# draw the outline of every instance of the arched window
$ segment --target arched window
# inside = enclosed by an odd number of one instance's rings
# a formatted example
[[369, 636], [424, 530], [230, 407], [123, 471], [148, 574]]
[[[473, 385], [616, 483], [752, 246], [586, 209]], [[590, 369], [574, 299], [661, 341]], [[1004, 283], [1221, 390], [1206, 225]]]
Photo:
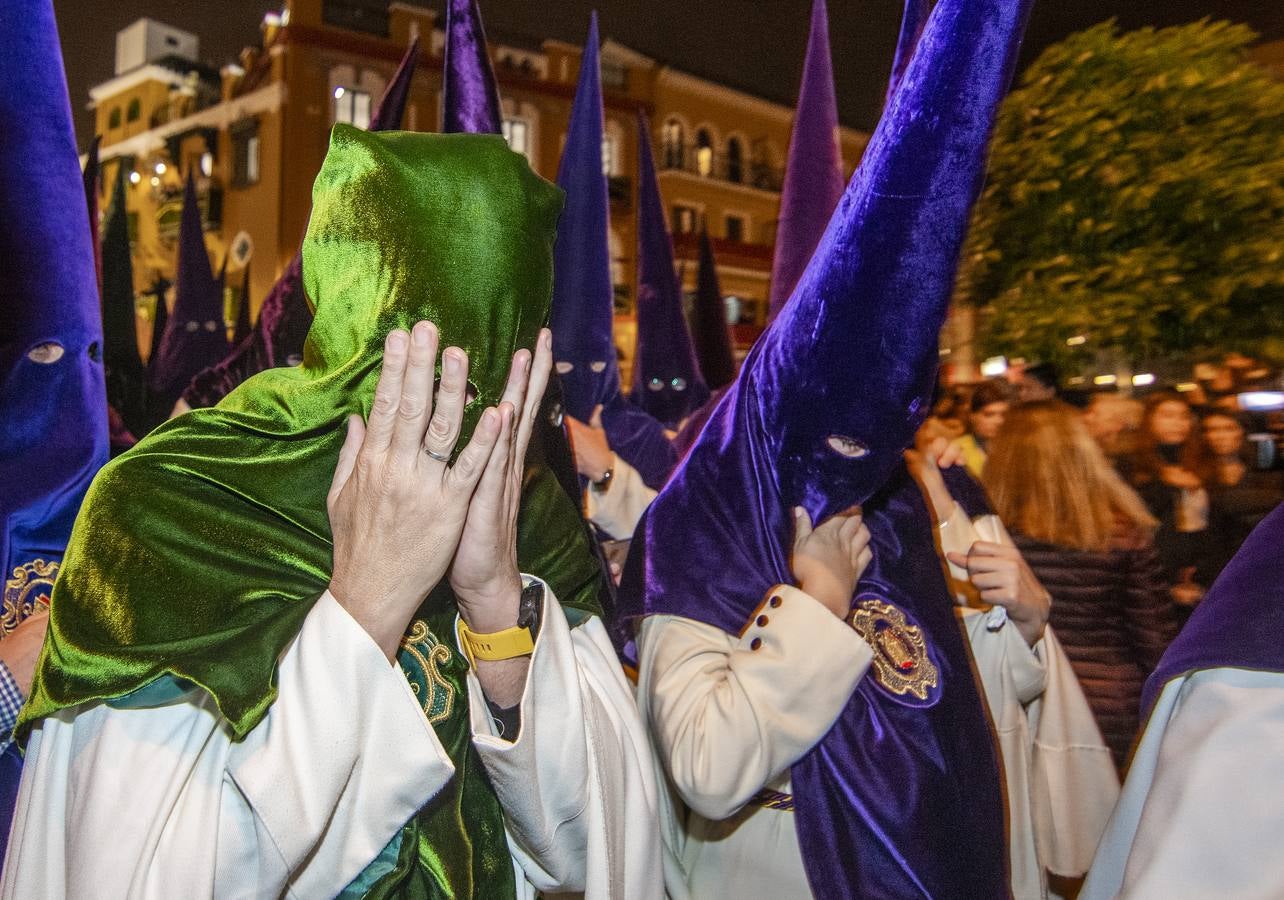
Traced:
[[696, 134], [696, 168], [699, 175], [707, 178], [713, 174], [714, 154], [711, 135], [707, 129], [701, 127]]
[[665, 168], [674, 169], [680, 169], [684, 167], [685, 148], [685, 139], [683, 127], [680, 121], [675, 118], [670, 118], [665, 122], [663, 130], [663, 163]]
[[736, 183], [742, 183], [744, 174], [743, 169], [743, 148], [740, 139], [732, 136], [728, 141], [726, 162], [727, 170], [727, 180]]
[[110, 111], [108, 119], [108, 129], [114, 129], [120, 127], [121, 123], [121, 111], [118, 106]]
[[139, 119], [141, 112], [141, 103], [139, 98], [133, 98], [129, 103], [127, 108], [126, 117], [127, 122], [133, 122]]

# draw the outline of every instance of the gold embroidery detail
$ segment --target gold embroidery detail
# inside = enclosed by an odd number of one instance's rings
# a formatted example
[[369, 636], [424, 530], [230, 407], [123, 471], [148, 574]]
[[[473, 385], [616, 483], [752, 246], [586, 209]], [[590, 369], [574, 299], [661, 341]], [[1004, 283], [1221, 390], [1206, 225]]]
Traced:
[[[450, 649], [430, 634], [427, 624], [419, 619], [412, 623], [410, 631], [400, 640], [400, 647], [414, 659], [424, 674], [428, 692], [423, 708], [429, 724], [436, 724], [449, 718], [453, 708], [455, 689], [441, 674], [439, 666], [447, 664], [451, 658]], [[403, 665], [403, 670], [416, 696], [420, 695], [421, 688], [419, 683]]]
[[50, 594], [59, 568], [59, 562], [36, 559], [29, 563], [16, 567], [4, 585], [3, 601], [0, 610], [0, 638], [6, 636], [34, 612], [37, 604], [48, 607]]
[[898, 696], [912, 694], [920, 700], [926, 700], [930, 688], [937, 687], [939, 680], [938, 671], [928, 656], [925, 639], [920, 628], [908, 624], [904, 613], [892, 604], [870, 598], [862, 601], [851, 614], [850, 624], [874, 649], [873, 666], [876, 679], [885, 689]]

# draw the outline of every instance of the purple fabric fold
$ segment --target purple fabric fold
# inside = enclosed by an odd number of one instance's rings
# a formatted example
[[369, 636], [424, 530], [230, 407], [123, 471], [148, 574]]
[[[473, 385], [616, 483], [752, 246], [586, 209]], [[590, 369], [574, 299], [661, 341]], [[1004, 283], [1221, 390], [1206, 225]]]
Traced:
[[886, 95], [885, 103], [890, 103], [896, 91], [914, 53], [930, 12], [930, 0], [906, 0], [896, 49]]
[[672, 241], [666, 222], [650, 142], [650, 128], [645, 114], [639, 113], [639, 164], [637, 335], [633, 366], [632, 402], [667, 427], [674, 428], [708, 398], [709, 392], [700, 373], [682, 306], [682, 292], [677, 278]]
[[1200, 670], [1224, 667], [1284, 673], [1284, 503], [1261, 521], [1215, 580], [1144, 686], [1141, 708], [1142, 721], [1147, 718], [1164, 687], [1173, 679]]
[[616, 642], [627, 652], [630, 619], [653, 614], [679, 615], [739, 634], [775, 584], [791, 582], [792, 508], [802, 506], [816, 523], [859, 503], [872, 536], [873, 558], [854, 591], [849, 620], [875, 651], [873, 665], [826, 736], [791, 768], [796, 827], [812, 894], [829, 898], [907, 897], [1004, 898], [1009, 892], [1000, 773], [987, 719], [934, 544], [932, 519], [901, 458], [929, 409], [936, 374], [938, 333], [945, 317], [973, 204], [980, 192], [992, 124], [1012, 75], [1031, 2], [1022, 0], [939, 0], [903, 80], [813, 256], [786, 305], [754, 347], [739, 374], [639, 526], [621, 594]]
[[829, 41], [826, 0], [813, 0], [809, 39], [787, 160], [773, 258], [769, 297], [768, 322], [774, 320], [790, 296], [817, 246], [843, 191], [842, 162], [838, 144], [838, 120]]

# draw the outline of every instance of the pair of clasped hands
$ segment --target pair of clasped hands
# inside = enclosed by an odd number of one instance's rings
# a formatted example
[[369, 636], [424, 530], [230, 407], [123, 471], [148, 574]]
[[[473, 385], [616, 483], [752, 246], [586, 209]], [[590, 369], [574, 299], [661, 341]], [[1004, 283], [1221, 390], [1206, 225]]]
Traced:
[[[522, 585], [516, 557], [516, 527], [525, 454], [552, 365], [551, 333], [542, 329], [533, 354], [524, 348], [515, 353], [500, 404], [486, 409], [468, 442], [451, 465], [449, 461], [460, 437], [468, 390], [468, 356], [463, 349], [448, 346], [441, 354], [441, 375], [435, 398], [433, 393], [440, 338], [436, 325], [422, 320], [408, 332], [394, 329], [386, 338], [382, 366], [368, 422], [351, 415], [327, 500], [335, 550], [330, 592], [389, 658], [394, 661], [402, 636], [426, 595], [447, 577], [464, 621], [476, 633], [491, 633], [513, 627], [517, 623]], [[517, 704], [523, 692], [529, 657], [476, 663], [476, 675], [490, 700], [503, 708]]]

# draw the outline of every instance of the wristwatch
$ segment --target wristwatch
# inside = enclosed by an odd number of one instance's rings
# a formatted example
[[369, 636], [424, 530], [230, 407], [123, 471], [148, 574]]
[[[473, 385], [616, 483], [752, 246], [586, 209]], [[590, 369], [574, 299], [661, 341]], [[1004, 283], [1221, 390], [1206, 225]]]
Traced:
[[609, 467], [603, 472], [601, 478], [591, 483], [593, 488], [599, 494], [604, 493], [608, 490], [612, 482], [614, 472], [613, 467]]
[[457, 635], [471, 663], [475, 666], [477, 660], [494, 661], [509, 659], [533, 654], [541, 623], [541, 615], [544, 593], [543, 582], [532, 581], [523, 588], [519, 602], [517, 625], [497, 632], [482, 634], [472, 631], [460, 616], [457, 621]]

